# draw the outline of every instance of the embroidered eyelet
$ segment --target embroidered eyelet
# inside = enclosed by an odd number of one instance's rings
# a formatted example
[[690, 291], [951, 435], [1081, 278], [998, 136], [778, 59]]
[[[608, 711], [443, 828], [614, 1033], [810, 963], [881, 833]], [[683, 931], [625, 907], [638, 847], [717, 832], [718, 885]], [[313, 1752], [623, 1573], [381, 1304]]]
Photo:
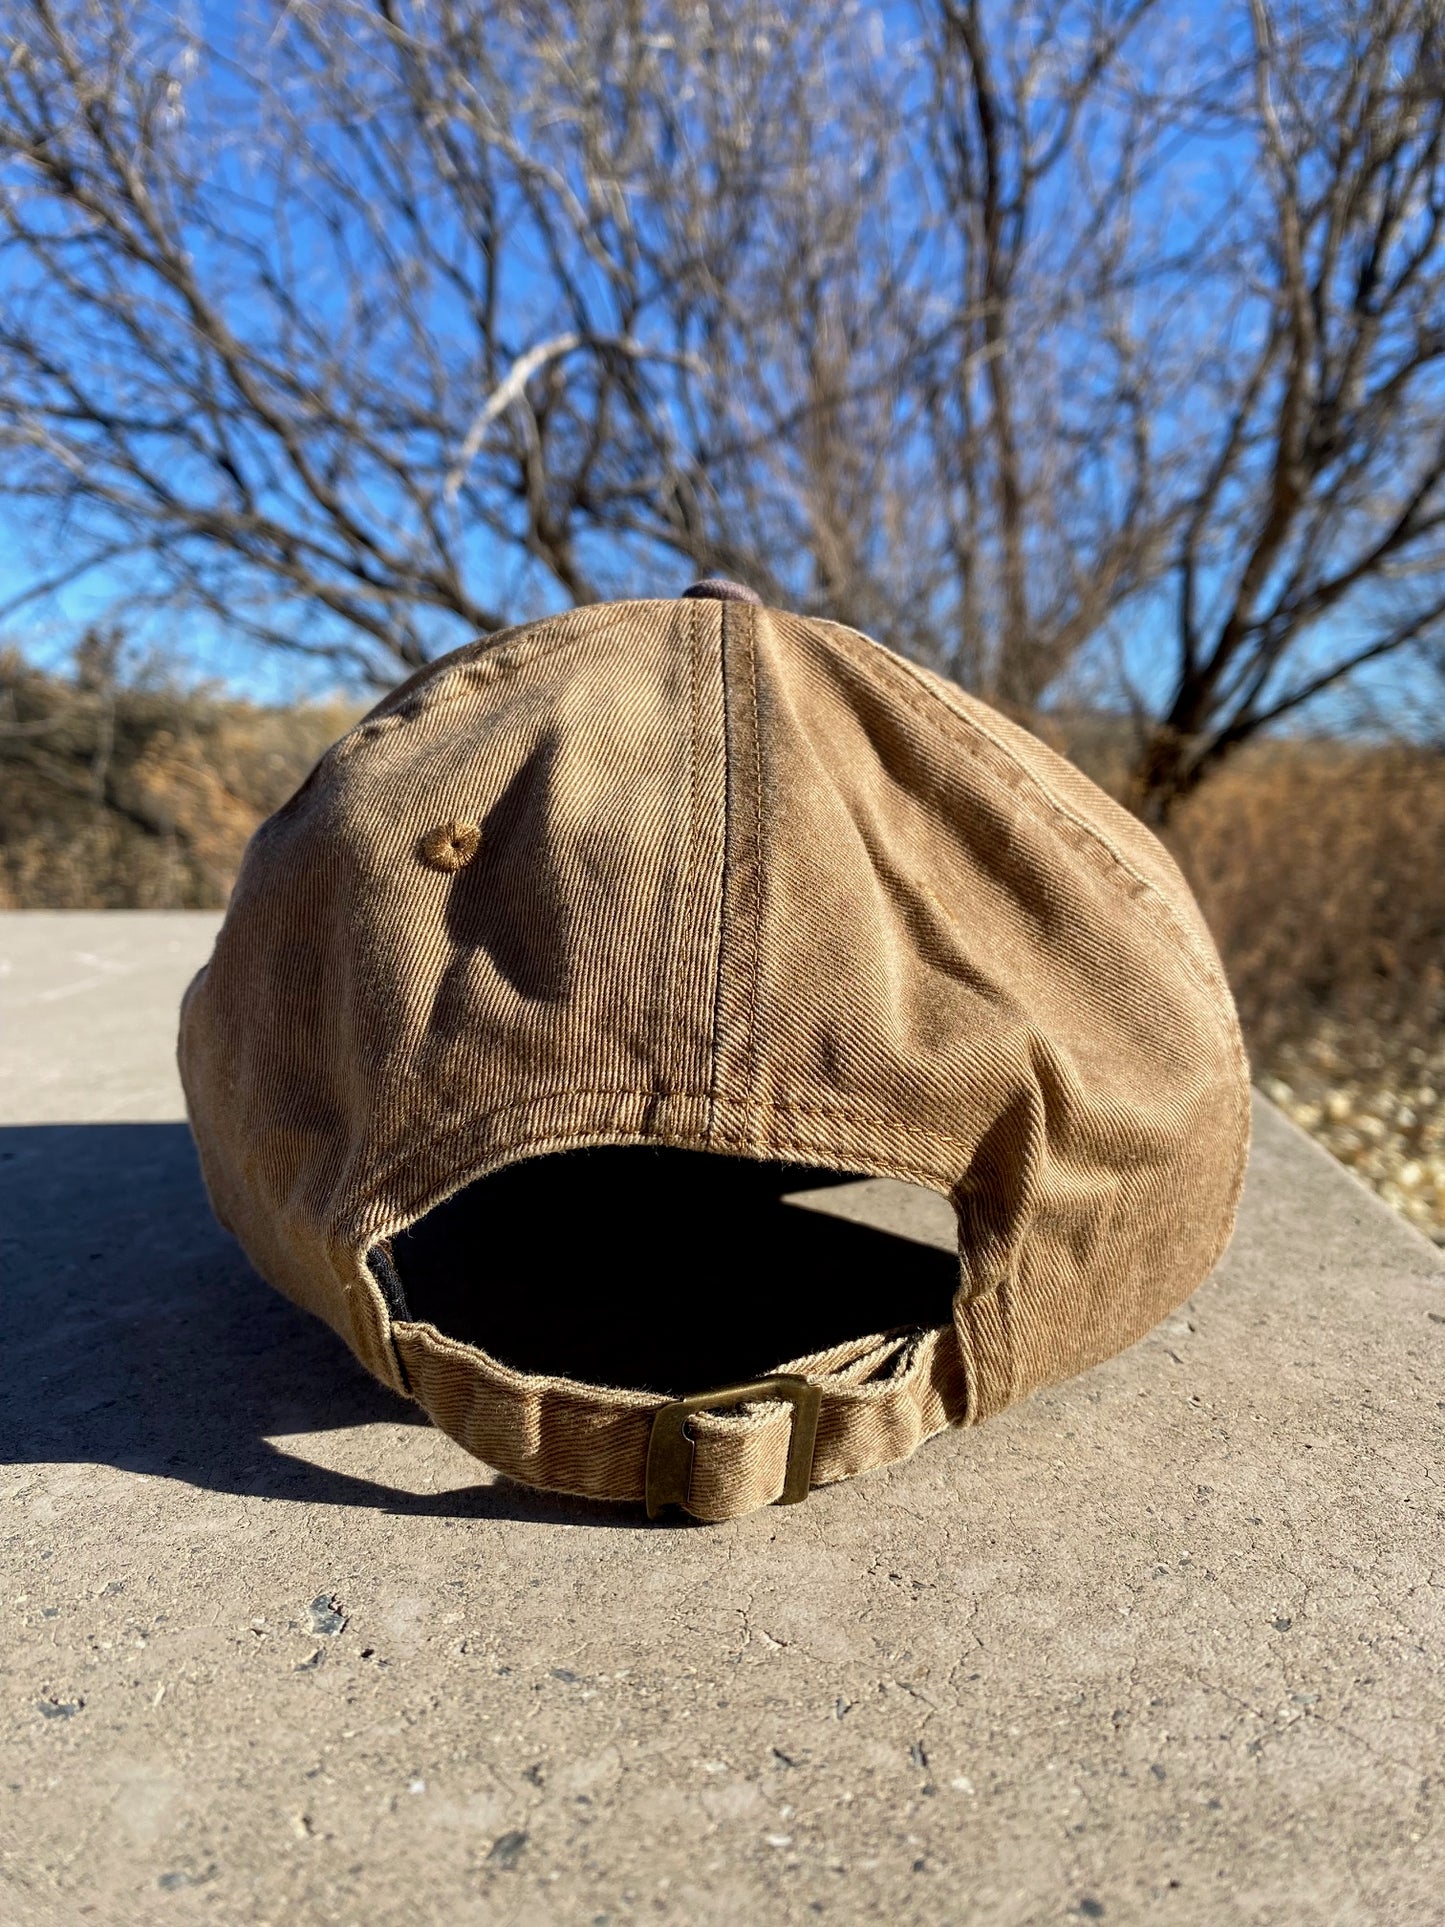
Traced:
[[480, 846], [481, 832], [476, 824], [461, 820], [452, 820], [429, 831], [419, 840], [418, 853], [421, 860], [430, 866], [444, 872], [457, 872], [472, 860]]

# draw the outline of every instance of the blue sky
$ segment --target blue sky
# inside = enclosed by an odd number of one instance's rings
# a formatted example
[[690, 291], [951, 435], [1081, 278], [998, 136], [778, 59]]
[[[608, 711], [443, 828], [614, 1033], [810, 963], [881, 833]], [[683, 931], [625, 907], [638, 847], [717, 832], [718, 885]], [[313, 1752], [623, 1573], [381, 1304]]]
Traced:
[[[136, 650], [160, 650], [183, 676], [213, 678], [270, 702], [328, 692], [335, 674], [279, 652], [258, 650], [212, 615], [164, 611], [131, 625]], [[1155, 219], [1169, 245], [1187, 245], [1222, 216], [1244, 155], [1237, 141], [1181, 136], [1165, 177], [1141, 202], [1140, 215]], [[85, 624], [106, 620], [132, 589], [147, 587], [144, 564], [104, 569], [5, 619], [0, 631], [42, 662], [60, 662]], [[0, 501], [0, 606], [19, 595], [66, 552], [66, 533], [30, 523], [13, 505]], [[518, 582], [512, 562], [487, 536], [474, 531], [468, 545], [479, 594], [504, 605], [509, 616], [527, 616], [563, 605], [561, 589], [537, 574]], [[1168, 614], [1159, 599], [1146, 599], [1121, 620], [1121, 648], [1134, 681], [1151, 704], [1162, 699], [1169, 677]], [[667, 594], [683, 586], [688, 568], [674, 559], [617, 553], [614, 569], [601, 569], [634, 592]], [[525, 264], [508, 285], [514, 334], [523, 339], [555, 328], [540, 277], [529, 280]], [[325, 279], [325, 251], [318, 248], [313, 265], [312, 309], [323, 316], [336, 308]], [[237, 227], [260, 239], [269, 239], [265, 206], [237, 201]], [[1208, 305], [1219, 298], [1219, 289], [1198, 288], [1199, 314], [1181, 317], [1180, 338], [1213, 325]], [[1376, 684], [1406, 703], [1417, 700], [1407, 671], [1398, 667], [1377, 673]], [[224, 48], [235, 17], [230, 7], [206, 7], [201, 16]], [[905, 29], [906, 9], [889, 5], [875, 14], [884, 38], [896, 40]], [[1058, 203], [1041, 208], [1041, 219], [1067, 223], [1070, 213], [1065, 189]], [[1338, 634], [1321, 633], [1310, 645], [1318, 658], [1337, 644]], [[239, 197], [245, 160], [234, 152], [228, 162]], [[1101, 472], [1097, 486], [1107, 490], [1112, 477]], [[438, 310], [437, 326], [448, 325], [444, 306]], [[1166, 421], [1158, 426], [1165, 441], [1173, 430]], [[1080, 341], [1081, 364], [1087, 361], [1088, 343]], [[0, 291], [13, 286], [0, 277]], [[1185, 18], [1176, 8], [1174, 25]]]

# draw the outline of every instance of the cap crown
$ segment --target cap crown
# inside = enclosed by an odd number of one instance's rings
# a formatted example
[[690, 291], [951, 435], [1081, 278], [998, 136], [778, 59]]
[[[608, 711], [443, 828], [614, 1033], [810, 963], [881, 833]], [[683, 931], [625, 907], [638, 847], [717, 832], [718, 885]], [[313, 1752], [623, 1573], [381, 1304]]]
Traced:
[[[1046, 746], [960, 691], [847, 628], [732, 601], [678, 599], [589, 607], [462, 649], [415, 676], [331, 749], [299, 791], [252, 839], [212, 961], [186, 995], [180, 1040], [183, 1077], [211, 1198], [265, 1277], [334, 1324], [372, 1369], [398, 1387], [424, 1379], [414, 1334], [395, 1331], [363, 1255], [488, 1169], [572, 1145], [644, 1141], [905, 1178], [947, 1192], [958, 1209], [961, 1270], [952, 1331], [971, 1420], [1131, 1343], [1200, 1283], [1229, 1237], [1248, 1144], [1248, 1077], [1233, 1007], [1209, 936], [1178, 870], [1152, 835]], [[439, 868], [425, 840], [454, 820], [477, 826], [470, 860]]]

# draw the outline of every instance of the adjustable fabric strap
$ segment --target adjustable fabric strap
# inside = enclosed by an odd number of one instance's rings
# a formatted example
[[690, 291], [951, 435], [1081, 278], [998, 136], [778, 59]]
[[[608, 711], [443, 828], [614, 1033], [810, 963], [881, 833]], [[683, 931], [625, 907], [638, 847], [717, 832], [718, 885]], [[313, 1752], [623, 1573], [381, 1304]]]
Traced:
[[[425, 1323], [396, 1322], [391, 1334], [410, 1389], [437, 1425], [475, 1456], [515, 1479], [540, 1488], [597, 1499], [640, 1502], [646, 1497], [649, 1447], [656, 1415], [676, 1402], [643, 1392], [587, 1386], [572, 1380], [520, 1374]], [[919, 1333], [865, 1339], [790, 1363], [776, 1374], [805, 1378], [819, 1388], [820, 1398], [810, 1483], [819, 1486], [907, 1457], [926, 1439], [966, 1418], [967, 1380], [955, 1330], [951, 1326]], [[715, 1523], [776, 1502], [785, 1491], [795, 1407], [778, 1397], [723, 1411], [693, 1411], [686, 1418], [694, 1454], [684, 1507], [694, 1518]]]

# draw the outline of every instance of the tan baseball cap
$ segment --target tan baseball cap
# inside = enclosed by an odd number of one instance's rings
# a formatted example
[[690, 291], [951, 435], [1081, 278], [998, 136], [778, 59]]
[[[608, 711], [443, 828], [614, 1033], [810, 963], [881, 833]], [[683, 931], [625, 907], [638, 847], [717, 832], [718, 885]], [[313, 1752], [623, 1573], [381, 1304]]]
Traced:
[[[183, 1001], [179, 1062], [212, 1205], [267, 1280], [335, 1326], [365, 1364], [483, 1461], [532, 1486], [722, 1519], [897, 1460], [949, 1425], [968, 1425], [1131, 1344], [1201, 1283], [1229, 1238], [1248, 1148], [1248, 1075], [1235, 1014], [1213, 945], [1183, 879], [1157, 840], [1062, 758], [957, 687], [844, 626], [765, 608], [737, 584], [700, 583], [682, 597], [579, 608], [460, 649], [414, 675], [340, 740], [250, 843], [214, 953]], [[837, 1221], [784, 1209], [787, 1195], [858, 1179], [894, 1180], [942, 1194], [957, 1217], [957, 1254], [916, 1265], [896, 1239], [842, 1249]]]

